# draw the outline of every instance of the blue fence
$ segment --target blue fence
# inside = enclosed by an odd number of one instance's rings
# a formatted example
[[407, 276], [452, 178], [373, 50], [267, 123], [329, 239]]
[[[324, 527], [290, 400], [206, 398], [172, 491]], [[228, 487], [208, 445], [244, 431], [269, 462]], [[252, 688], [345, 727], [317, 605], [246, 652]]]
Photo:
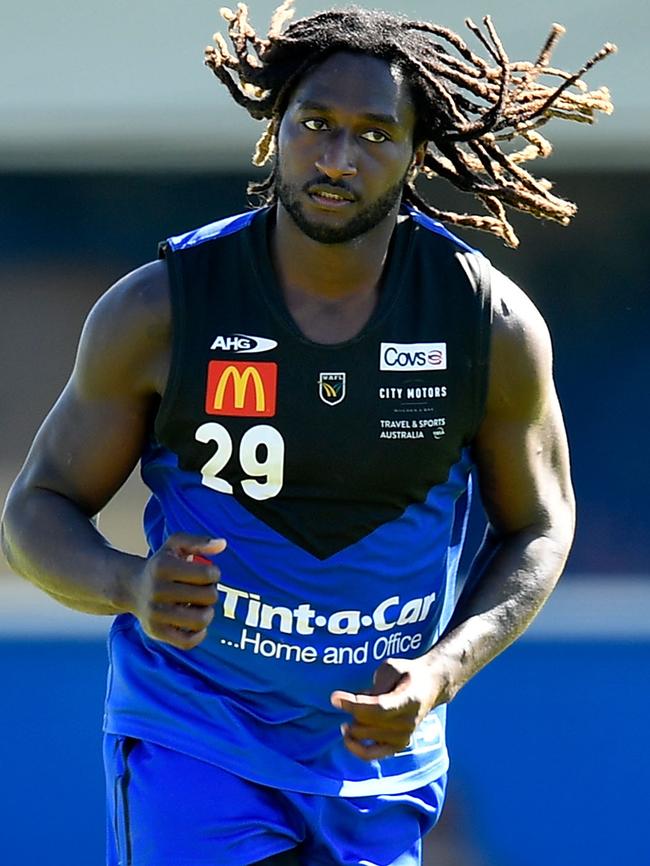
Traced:
[[[646, 675], [650, 668], [650, 640], [522, 640], [471, 682], [450, 708], [451, 772], [462, 792], [463, 811], [456, 818], [488, 866], [605, 866], [650, 863], [646, 822], [650, 752], [646, 746], [650, 701]], [[106, 661], [103, 639], [18, 639], [0, 640], [0, 673], [3, 697], [0, 748], [2, 775], [2, 863], [30, 866], [92, 866], [103, 863], [104, 802], [100, 747], [100, 729]]]

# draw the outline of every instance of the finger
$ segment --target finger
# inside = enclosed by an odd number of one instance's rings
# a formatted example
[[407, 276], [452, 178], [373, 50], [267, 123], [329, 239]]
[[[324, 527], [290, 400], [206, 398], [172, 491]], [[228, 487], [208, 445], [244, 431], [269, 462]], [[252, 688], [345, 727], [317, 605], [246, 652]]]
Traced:
[[155, 629], [147, 630], [147, 634], [153, 638], [182, 650], [188, 650], [197, 646], [204, 640], [207, 635], [207, 628], [197, 632], [187, 632], [168, 625], [156, 627]]
[[207, 536], [201, 536], [184, 533], [175, 533], [166, 540], [163, 546], [164, 549], [174, 552], [178, 556], [186, 557], [195, 554], [199, 554], [215, 555], [221, 553], [226, 548], [227, 544], [226, 540], [222, 538], [211, 538]]
[[399, 713], [403, 702], [402, 696], [389, 694], [376, 695], [354, 694], [335, 690], [331, 695], [330, 699], [333, 706], [351, 714], [357, 721], [371, 723], [377, 719]]
[[196, 585], [178, 582], [169, 582], [160, 587], [155, 599], [156, 603], [167, 604], [186, 604], [206, 607], [215, 605], [218, 600], [218, 592], [215, 583]]
[[344, 703], [346, 706], [353, 705], [372, 705], [377, 703], [378, 697], [360, 693], [352, 693], [341, 690], [336, 690], [331, 693], [330, 698], [331, 704], [338, 709], [344, 709]]
[[206, 629], [213, 620], [215, 612], [213, 607], [202, 607], [190, 605], [158, 605], [150, 612], [149, 621], [159, 627], [165, 627], [169, 626], [191, 632], [196, 632]]
[[387, 757], [396, 753], [399, 749], [388, 744], [381, 744], [375, 743], [363, 744], [345, 735], [344, 740], [344, 744], [350, 752], [363, 760], [369, 761], [372, 760], [378, 760]]
[[183, 630], [193, 632], [201, 631], [208, 628], [215, 616], [215, 611], [213, 607], [197, 606], [187, 604], [182, 605], [173, 605], [169, 607], [167, 615], [167, 623]]
[[410, 741], [414, 726], [413, 719], [397, 726], [390, 728], [366, 725], [342, 725], [341, 730], [344, 737], [348, 737], [361, 743], [371, 742], [384, 745], [390, 745], [402, 749], [406, 747]]
[[174, 552], [162, 550], [160, 554], [156, 554], [156, 561], [152, 565], [157, 577], [169, 583], [174, 582], [183, 584], [200, 585], [216, 584], [219, 580], [221, 573], [219, 568], [210, 562], [208, 565], [179, 558]]
[[170, 628], [169, 637], [168, 642], [179, 649], [186, 650], [192, 649], [204, 641], [207, 635], [207, 628], [197, 632], [189, 632], [178, 629]]

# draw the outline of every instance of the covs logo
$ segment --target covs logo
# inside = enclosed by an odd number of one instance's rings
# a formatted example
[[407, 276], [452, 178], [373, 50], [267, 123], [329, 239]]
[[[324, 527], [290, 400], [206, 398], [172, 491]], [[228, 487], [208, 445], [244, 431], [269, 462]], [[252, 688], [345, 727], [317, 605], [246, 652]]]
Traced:
[[380, 350], [380, 371], [408, 371], [447, 370], [447, 351], [446, 342], [442, 343], [413, 343], [409, 344], [389, 343], [381, 343]]
[[272, 362], [263, 362], [252, 364], [246, 362], [226, 361], [211, 361], [208, 365], [208, 377], [205, 407], [206, 414], [217, 415], [255, 417], [270, 417], [275, 415], [276, 407], [277, 375], [277, 364]]

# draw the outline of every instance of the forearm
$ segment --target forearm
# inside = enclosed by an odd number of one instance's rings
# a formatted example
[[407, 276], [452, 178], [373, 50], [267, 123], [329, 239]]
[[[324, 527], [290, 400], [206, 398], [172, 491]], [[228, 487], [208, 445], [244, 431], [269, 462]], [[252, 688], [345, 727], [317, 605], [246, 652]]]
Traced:
[[42, 489], [30, 489], [26, 491], [13, 491], [8, 500], [2, 524], [2, 546], [8, 561], [13, 569], [61, 603], [71, 608], [89, 613], [114, 615], [126, 609], [126, 588], [136, 573], [142, 569], [143, 558], [114, 549], [88, 517], [68, 499], [54, 492]]
[[498, 541], [487, 535], [484, 545], [475, 560], [451, 621], [440, 640], [427, 655], [427, 659], [446, 684], [441, 700], [450, 701], [466, 682], [517, 639], [530, 624], [552, 592], [563, 570], [570, 547], [571, 535], [559, 528], [553, 531], [526, 530]]

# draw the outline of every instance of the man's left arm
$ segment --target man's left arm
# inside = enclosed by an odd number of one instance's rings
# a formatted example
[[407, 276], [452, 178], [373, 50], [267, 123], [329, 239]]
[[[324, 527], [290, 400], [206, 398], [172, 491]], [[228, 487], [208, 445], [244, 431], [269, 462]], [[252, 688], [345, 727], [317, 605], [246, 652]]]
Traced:
[[332, 704], [354, 716], [352, 722], [342, 728], [347, 749], [365, 760], [385, 757], [404, 748], [418, 724], [433, 707], [451, 700], [465, 683], [524, 632], [548, 598], [562, 572], [574, 537], [575, 509], [570, 477], [566, 435], [552, 376], [552, 352], [548, 328], [530, 300], [508, 279], [495, 271], [493, 279], [494, 317], [488, 394], [485, 415], [473, 445], [482, 499], [489, 525], [450, 623], [438, 643], [426, 654], [416, 659], [390, 659], [377, 670], [372, 695], [333, 692]]

